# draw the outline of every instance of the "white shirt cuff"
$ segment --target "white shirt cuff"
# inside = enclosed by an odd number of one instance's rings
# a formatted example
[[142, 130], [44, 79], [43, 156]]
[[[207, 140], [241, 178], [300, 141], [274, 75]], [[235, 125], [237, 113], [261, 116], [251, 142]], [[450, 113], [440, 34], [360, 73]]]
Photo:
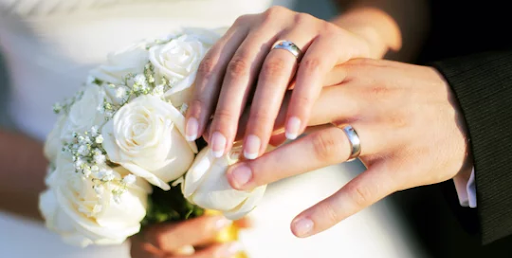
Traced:
[[461, 206], [465, 207], [476, 208], [477, 206], [476, 192], [475, 177], [474, 167], [469, 178], [469, 179], [458, 177], [453, 178], [456, 190], [459, 200]]

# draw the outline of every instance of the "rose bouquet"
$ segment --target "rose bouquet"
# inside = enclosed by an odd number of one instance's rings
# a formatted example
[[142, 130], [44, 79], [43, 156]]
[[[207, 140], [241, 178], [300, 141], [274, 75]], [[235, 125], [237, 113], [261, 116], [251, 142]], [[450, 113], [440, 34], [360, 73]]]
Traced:
[[170, 221], [183, 220], [202, 215], [205, 209], [222, 212], [228, 219], [237, 219], [251, 211], [264, 194], [265, 186], [249, 192], [236, 191], [230, 187], [224, 174], [228, 166], [236, 162], [240, 154], [240, 147], [236, 147], [222, 158], [214, 158], [207, 146], [187, 141], [184, 136], [184, 115], [193, 87], [198, 66], [207, 51], [222, 34], [217, 30], [185, 29], [179, 34], [139, 42], [119, 51], [109, 54], [106, 63], [92, 70], [83, 88], [72, 98], [54, 105], [54, 111], [60, 117], [48, 137], [43, 151], [50, 162], [46, 183], [48, 188], [40, 197], [40, 208], [48, 228], [60, 234], [65, 242], [79, 246], [118, 244], [140, 231], [142, 225]]

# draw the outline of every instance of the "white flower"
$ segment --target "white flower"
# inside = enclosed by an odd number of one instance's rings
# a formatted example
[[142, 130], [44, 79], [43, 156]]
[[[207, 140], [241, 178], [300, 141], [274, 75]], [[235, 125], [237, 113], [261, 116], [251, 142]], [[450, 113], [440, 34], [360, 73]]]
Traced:
[[[57, 159], [56, 170], [51, 173], [46, 181], [49, 189], [42, 193], [40, 197], [39, 207], [46, 222], [46, 226], [53, 231], [58, 232], [66, 243], [84, 247], [91, 244], [104, 245], [122, 243], [126, 238], [140, 231], [140, 222], [146, 215], [147, 196], [151, 190], [149, 183], [139, 179], [135, 184], [129, 185], [120, 197], [120, 203], [114, 201], [113, 193], [120, 185], [113, 182], [104, 184], [98, 187], [94, 187], [94, 181], [83, 177], [79, 174], [75, 173], [72, 160], [69, 153], [61, 153]], [[113, 175], [120, 180], [128, 172], [119, 166]]]
[[68, 117], [62, 131], [61, 136], [62, 139], [69, 142], [73, 137], [73, 133], [77, 133], [82, 134], [87, 131], [91, 130], [92, 127], [96, 125], [102, 125], [105, 121], [105, 116], [98, 111], [97, 108], [103, 106], [106, 96], [102, 88], [101, 88], [93, 84], [86, 87], [82, 96], [81, 99], [74, 103], [69, 112]]
[[89, 151], [88, 147], [86, 145], [82, 145], [78, 148], [78, 152], [77, 150], [78, 154], [79, 154], [83, 156], [84, 156], [88, 155]]
[[191, 91], [191, 87], [194, 83], [198, 67], [206, 53], [211, 46], [220, 36], [220, 35], [213, 40], [207, 42], [199, 35], [186, 34], [170, 41], [166, 44], [153, 46], [149, 51], [149, 59], [155, 69], [157, 76], [157, 82], [160, 83], [161, 78], [165, 77], [168, 80], [175, 83], [171, 89], [166, 92], [166, 96], [170, 98], [171, 102], [176, 106], [178, 106], [190, 99]]
[[193, 162], [194, 154], [198, 150], [194, 143], [187, 142], [184, 137], [184, 117], [175, 107], [155, 96], [149, 95], [144, 95], [135, 99], [121, 108], [109, 122], [103, 127], [102, 132], [104, 139], [103, 146], [110, 161], [117, 163], [129, 170], [135, 175], [146, 179], [151, 183], [165, 190], [170, 188], [168, 182], [178, 178], [184, 174]]
[[97, 155], [94, 155], [93, 160], [94, 158], [94, 162], [98, 164], [102, 164], [106, 162], [106, 156], [101, 154]]
[[146, 77], [142, 74], [137, 74], [134, 78], [134, 83], [141, 86], [143, 88], [147, 87], [148, 86], [147, 84]]
[[100, 66], [90, 72], [90, 75], [104, 82], [112, 83], [118, 85], [123, 84], [125, 76], [129, 74], [138, 74], [144, 72], [144, 67], [148, 61], [148, 53], [146, 49], [147, 45], [146, 42], [142, 41], [120, 50], [108, 54], [106, 64]]
[[104, 140], [104, 139], [102, 135], [98, 135], [95, 140], [96, 143], [98, 144], [102, 144]]
[[115, 95], [117, 99], [123, 100], [127, 95], [127, 91], [126, 87], [118, 87], [116, 90], [116, 91]]
[[267, 185], [258, 187], [250, 192], [236, 190], [231, 187], [227, 180], [225, 173], [229, 166], [237, 162], [241, 146], [235, 146], [230, 154], [219, 158], [214, 158], [209, 147], [207, 147], [198, 154], [192, 166], [186, 174], [184, 183], [182, 185], [182, 190], [185, 197], [188, 201], [197, 205], [203, 208], [221, 211], [228, 218], [234, 220], [242, 217], [254, 209], [263, 196]]
[[162, 96], [164, 93], [164, 87], [163, 85], [159, 85], [157, 86], [153, 89], [153, 93], [152, 94], [156, 96]]
[[53, 129], [47, 137], [45, 142], [44, 149], [44, 153], [46, 158], [50, 161], [54, 161], [57, 157], [58, 153], [62, 151], [63, 146], [63, 142], [61, 138], [62, 130], [66, 121], [67, 117], [65, 115], [61, 115], [58, 119]]

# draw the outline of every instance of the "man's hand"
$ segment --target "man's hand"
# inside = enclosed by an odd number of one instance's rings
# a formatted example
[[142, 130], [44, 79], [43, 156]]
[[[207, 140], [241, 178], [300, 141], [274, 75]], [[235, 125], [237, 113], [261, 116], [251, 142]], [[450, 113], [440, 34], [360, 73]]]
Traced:
[[[378, 60], [361, 59], [352, 61], [334, 68], [324, 84], [332, 86], [324, 87], [319, 99], [311, 111], [310, 126], [333, 123], [349, 124], [356, 130], [361, 141], [361, 159], [368, 169], [333, 195], [297, 216], [292, 223], [292, 231], [296, 236], [307, 237], [327, 229], [395, 191], [442, 182], [471, 169], [472, 165], [466, 138], [464, 121], [448, 85], [435, 68]], [[231, 167], [226, 174], [230, 183], [235, 189], [246, 190], [298, 174], [346, 161], [351, 153], [350, 143], [344, 131], [336, 127], [332, 126], [315, 132], [266, 154], [255, 160], [246, 160]], [[284, 115], [282, 110], [276, 123], [283, 125]], [[286, 110], [286, 104], [281, 108]]]

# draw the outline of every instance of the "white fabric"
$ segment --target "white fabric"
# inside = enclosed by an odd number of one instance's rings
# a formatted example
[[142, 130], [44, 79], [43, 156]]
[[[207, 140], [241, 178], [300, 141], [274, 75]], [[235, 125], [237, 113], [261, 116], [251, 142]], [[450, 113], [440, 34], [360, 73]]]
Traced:
[[[164, 34], [181, 26], [217, 27], [230, 25], [239, 15], [263, 11], [268, 5], [270, 0], [61, 0], [0, 0], [0, 43], [9, 71], [11, 93], [10, 98], [10, 113], [18, 128], [23, 132], [43, 141], [56, 119], [51, 110], [53, 103], [73, 94], [81, 83], [85, 81], [88, 70], [104, 61], [107, 53], [138, 39]], [[242, 234], [242, 240], [246, 246], [251, 258], [286, 257], [300, 258], [325, 257], [422, 257], [416, 250], [416, 240], [405, 230], [392, 206], [385, 200], [350, 218], [324, 233], [308, 239], [297, 239], [290, 233], [289, 223], [296, 214], [336, 191], [364, 168], [358, 162], [330, 167], [271, 185], [263, 202], [252, 214], [256, 227]], [[69, 257], [122, 258], [129, 257], [128, 244], [110, 247], [91, 247], [84, 250], [64, 245], [57, 236], [45, 229], [42, 225], [25, 221], [7, 214], [0, 214], [0, 257], [47, 258]]]
[[476, 186], [475, 181], [475, 172], [473, 168], [469, 178], [457, 177], [453, 179], [459, 200], [461, 206], [465, 207], [476, 208], [477, 206]]

